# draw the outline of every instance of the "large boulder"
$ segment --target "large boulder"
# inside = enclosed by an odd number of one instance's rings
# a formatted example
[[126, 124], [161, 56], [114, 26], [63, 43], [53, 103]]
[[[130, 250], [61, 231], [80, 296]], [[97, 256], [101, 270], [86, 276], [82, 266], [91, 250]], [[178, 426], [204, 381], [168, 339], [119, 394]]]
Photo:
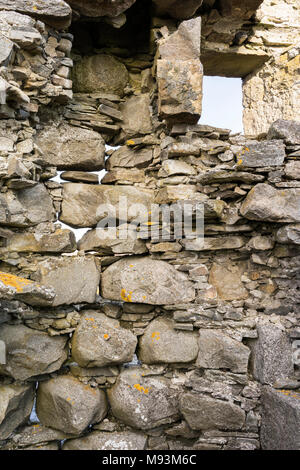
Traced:
[[245, 412], [238, 406], [230, 402], [217, 399], [193, 393], [186, 393], [182, 395], [180, 402], [180, 408], [184, 417], [191, 429], [202, 431], [216, 430], [237, 431], [243, 428], [245, 421]]
[[38, 264], [36, 273], [36, 277], [42, 285], [52, 289], [56, 294], [53, 302], [53, 306], [74, 304], [86, 302], [87, 303], [92, 303], [95, 301], [100, 281], [100, 271], [93, 257], [75, 257], [47, 258]]
[[287, 145], [300, 145], [300, 123], [296, 121], [288, 120], [283, 120], [281, 119], [274, 122], [270, 128], [268, 134], [268, 139], [283, 139]]
[[195, 297], [195, 291], [193, 286], [184, 273], [179, 272], [172, 266], [166, 262], [155, 260], [145, 257], [127, 257], [107, 267], [102, 276], [101, 288], [102, 296], [107, 299], [114, 300], [122, 300], [126, 302], [143, 303], [154, 305], [174, 304], [178, 303], [191, 302]]
[[161, 376], [145, 377], [142, 368], [134, 368], [132, 369], [124, 370], [119, 376], [116, 383], [112, 388], [108, 390], [108, 396], [113, 415], [124, 423], [135, 428], [143, 430], [147, 430], [177, 421], [179, 417], [178, 402], [178, 394], [177, 390], [171, 388], [171, 384], [169, 380]]
[[91, 17], [100, 17], [104, 16], [115, 17], [119, 15], [125, 11], [129, 8], [134, 4], [136, 0], [66, 0], [69, 5], [77, 12], [84, 16]]
[[[18, 227], [27, 227], [36, 225], [41, 223], [55, 220], [55, 213], [51, 197], [43, 184], [38, 184], [34, 186], [16, 191], [11, 190], [0, 194], [0, 224]], [[39, 200], [39, 204], [35, 203]]]
[[0, 385], [0, 440], [3, 440], [9, 437], [12, 432], [19, 426], [28, 420], [32, 410], [34, 401], [34, 385], [18, 385], [13, 384], [9, 385]]
[[240, 209], [241, 214], [246, 218], [251, 220], [275, 222], [285, 222], [287, 223], [300, 222], [300, 189], [276, 189], [269, 185], [264, 183], [256, 185], [248, 194]]
[[122, 97], [128, 81], [128, 72], [125, 66], [115, 58], [109, 55], [99, 54], [97, 55], [84, 57], [81, 61], [76, 62], [72, 74], [74, 92], [87, 93], [99, 92], [108, 93], [112, 93]]
[[137, 338], [131, 331], [120, 327], [119, 322], [99, 312], [87, 311], [81, 317], [80, 322], [72, 338], [72, 355], [75, 361], [82, 367], [102, 367], [107, 365], [127, 363], [132, 361], [137, 343]]
[[158, 16], [170, 16], [176, 19], [187, 19], [193, 16], [196, 12], [201, 6], [204, 0], [185, 0], [183, 3], [182, 0], [152, 0], [155, 5], [155, 11]]
[[24, 278], [22, 278], [12, 274], [0, 272], [0, 294], [2, 299], [11, 300], [20, 300], [30, 305], [44, 306], [48, 306], [52, 305], [55, 296], [55, 292], [52, 288], [48, 288], [37, 283]]
[[98, 451], [109, 450], [124, 451], [129, 450], [133, 451], [144, 450], [147, 442], [147, 435], [137, 432], [132, 431], [110, 432], [104, 432], [94, 431], [85, 437], [69, 440], [63, 445], [63, 450], [100, 450]]
[[139, 358], [142, 362], [147, 364], [166, 363], [188, 363], [194, 361], [196, 358], [199, 350], [197, 333], [174, 330], [173, 321], [165, 318], [160, 318], [152, 321], [146, 329], [144, 334], [141, 338], [139, 344]]
[[6, 345], [6, 364], [0, 365], [0, 375], [7, 375], [13, 377], [14, 379], [23, 381], [39, 375], [52, 373], [60, 368], [67, 358], [67, 336], [50, 337], [47, 333], [29, 328], [23, 325], [14, 325], [4, 324], [0, 326], [0, 340], [4, 341]]
[[262, 396], [262, 413], [261, 436], [261, 444], [263, 450], [300, 450], [300, 429], [299, 425], [300, 419], [300, 397], [299, 392], [295, 392], [286, 390], [280, 390], [269, 387], [263, 387]]
[[251, 341], [250, 345], [252, 350], [251, 359], [254, 378], [264, 384], [271, 385], [278, 381], [285, 380], [294, 375], [294, 370], [292, 356], [292, 345], [286, 332], [281, 330], [278, 326], [266, 323], [268, 324], [257, 324], [258, 339]]
[[105, 153], [105, 143], [100, 134], [92, 130], [75, 127], [65, 123], [57, 124], [52, 123], [36, 133], [35, 142], [44, 154], [39, 158], [44, 165], [56, 166], [60, 170], [79, 170], [94, 171], [104, 169]]
[[74, 377], [65, 375], [40, 383], [37, 395], [37, 414], [40, 421], [44, 425], [64, 432], [73, 435], [81, 434], [89, 425], [102, 421], [107, 412], [107, 402], [105, 392], [97, 388], [93, 388], [82, 383]]
[[0, 0], [0, 10], [13, 11], [32, 16], [58, 29], [63, 29], [68, 28], [71, 22], [71, 14], [72, 12], [70, 7], [64, 0], [49, 0], [41, 2], [37, 2], [36, 0]]
[[140, 214], [146, 216], [151, 209], [151, 205], [154, 199], [154, 192], [151, 190], [129, 186], [94, 185], [71, 183], [65, 183], [63, 190], [63, 194], [62, 211], [60, 216], [60, 220], [68, 225], [80, 228], [91, 227], [95, 226], [103, 219], [107, 220], [108, 214], [110, 218], [127, 218], [128, 223], [136, 219]]
[[250, 352], [249, 348], [242, 343], [234, 339], [227, 335], [222, 331], [210, 329], [200, 329], [199, 346], [199, 353], [196, 364], [199, 368], [218, 369], [226, 369], [236, 373], [247, 373], [248, 367], [248, 363]]

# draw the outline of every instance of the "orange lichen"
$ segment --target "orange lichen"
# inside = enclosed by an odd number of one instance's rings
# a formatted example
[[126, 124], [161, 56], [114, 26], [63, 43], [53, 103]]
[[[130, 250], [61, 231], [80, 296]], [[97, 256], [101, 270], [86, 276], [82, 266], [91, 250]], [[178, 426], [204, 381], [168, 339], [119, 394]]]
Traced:
[[243, 162], [242, 158], [241, 160], [240, 158], [237, 163], [239, 165], [241, 165]]
[[127, 140], [126, 145], [129, 146], [135, 145], [135, 141], [133, 140]]
[[27, 279], [17, 277], [17, 276], [11, 274], [0, 272], [0, 282], [1, 282], [6, 286], [15, 288], [17, 292], [22, 292], [25, 286], [27, 286], [31, 284], [35, 284], [33, 282]]
[[127, 295], [126, 289], [122, 289], [121, 292], [121, 299], [125, 302], [132, 302], [132, 292], [129, 292]]
[[106, 341], [110, 339], [110, 337], [107, 333], [103, 335], [104, 340], [106, 340]]
[[160, 333], [158, 332], [153, 332], [151, 336], [152, 337], [152, 341], [156, 341], [160, 340]]
[[149, 389], [148, 388], [144, 388], [143, 386], [139, 384], [136, 384], [132, 387], [134, 388], [140, 392], [146, 394], [150, 393], [149, 392]]

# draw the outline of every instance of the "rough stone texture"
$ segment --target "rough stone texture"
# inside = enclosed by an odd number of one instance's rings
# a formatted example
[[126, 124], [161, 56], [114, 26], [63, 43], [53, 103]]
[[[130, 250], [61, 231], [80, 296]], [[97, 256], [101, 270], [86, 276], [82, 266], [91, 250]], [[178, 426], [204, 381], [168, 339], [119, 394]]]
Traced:
[[36, 276], [41, 284], [49, 288], [53, 289], [56, 295], [52, 306], [85, 302], [92, 304], [95, 300], [100, 280], [100, 272], [93, 258], [83, 257], [65, 257], [60, 259], [50, 258], [43, 260], [38, 266]]
[[120, 62], [110, 55], [102, 55], [101, 54], [88, 57], [84, 57], [81, 61], [76, 63], [74, 67], [72, 76], [73, 82], [73, 88], [75, 92], [89, 93], [96, 92], [112, 93], [123, 96], [126, 85], [128, 81], [128, 73], [126, 67]]
[[188, 302], [194, 299], [195, 293], [191, 283], [187, 279], [186, 275], [177, 271], [166, 262], [153, 260], [147, 258], [129, 257], [115, 263], [108, 267], [102, 275], [101, 288], [102, 296], [107, 299], [114, 300], [122, 300], [126, 302], [145, 303], [153, 305], [166, 304], [174, 304], [180, 302]]
[[[68, 225], [82, 228], [95, 226], [98, 222], [107, 217], [107, 211], [110, 211], [111, 216], [122, 217], [122, 210], [124, 209], [125, 199], [123, 199], [123, 203], [119, 205], [120, 197], [127, 198], [128, 212], [128, 221], [130, 222], [139, 216], [138, 210], [143, 209], [142, 213], [147, 213], [151, 206], [154, 196], [153, 191], [147, 189], [134, 187], [102, 185], [96, 186], [72, 183], [64, 183], [62, 210], [60, 220]], [[130, 206], [137, 204], [136, 210]]]
[[223, 263], [213, 263], [210, 273], [209, 281], [217, 290], [218, 296], [222, 299], [227, 301], [234, 300], [239, 300], [244, 299], [248, 297], [248, 293], [241, 281], [241, 277], [244, 272], [246, 268], [245, 263], [241, 262], [240, 263], [228, 264], [224, 265]]
[[238, 161], [238, 165], [255, 168], [258, 167], [279, 166], [283, 164], [285, 157], [285, 147], [284, 143], [280, 140], [274, 140], [276, 141], [265, 142], [254, 144], [250, 144], [249, 147], [246, 147], [245, 151]]
[[138, 339], [129, 331], [120, 327], [120, 323], [116, 320], [109, 318], [102, 313], [89, 311], [81, 316], [80, 322], [72, 338], [72, 355], [75, 361], [82, 367], [101, 367], [112, 364], [120, 364], [130, 362], [133, 358]]
[[26, 422], [30, 415], [33, 406], [34, 398], [34, 385], [0, 385], [0, 439], [3, 440], [8, 438], [9, 436], [17, 427]]
[[36, 137], [35, 142], [43, 153], [41, 159], [43, 164], [55, 166], [61, 170], [65, 170], [69, 169], [90, 171], [101, 170], [104, 166], [105, 146], [103, 138], [97, 133], [91, 130], [71, 126], [65, 123], [56, 126], [51, 124], [38, 132]]
[[122, 113], [122, 137], [129, 139], [136, 136], [141, 135], [150, 134], [152, 130], [152, 125], [150, 113], [150, 98], [149, 94], [143, 94], [139, 96], [132, 96], [128, 99], [120, 106], [120, 110]]
[[74, 0], [67, 0], [67, 2], [74, 10], [78, 12], [82, 15], [90, 17], [97, 17], [108, 16], [115, 17], [119, 15], [125, 11], [129, 8], [134, 4], [136, 0]]
[[135, 428], [146, 430], [177, 421], [179, 417], [177, 392], [170, 387], [170, 381], [163, 377], [158, 376], [152, 377], [143, 377], [143, 370], [139, 368], [135, 368], [121, 372], [116, 383], [108, 392], [108, 396], [113, 415], [124, 423]]
[[138, 150], [133, 150], [127, 147], [121, 147], [114, 151], [107, 161], [106, 166], [107, 169], [110, 170], [116, 167], [129, 168], [144, 168], [148, 166], [148, 164], [152, 162], [153, 158], [153, 150], [150, 148], [146, 148]]
[[[120, 237], [122, 234], [122, 228], [118, 228], [117, 232], [115, 228], [105, 229], [95, 229], [87, 232], [78, 243], [79, 250], [84, 251], [96, 251], [104, 255], [115, 254], [144, 254], [148, 251], [144, 240], [136, 239], [136, 233], [125, 225], [124, 226], [124, 239], [116, 238], [118, 234]], [[132, 239], [130, 236], [131, 233]]]
[[300, 244], [300, 224], [289, 224], [279, 229], [276, 233], [276, 239], [279, 243], [286, 244], [290, 243], [298, 245]]
[[[23, 325], [9, 325], [5, 324], [0, 326], [0, 339], [5, 342], [7, 353], [7, 361], [5, 365], [0, 365], [0, 375], [8, 375], [17, 380], [23, 381], [36, 376], [53, 372], [59, 369], [67, 358], [67, 353], [66, 346], [67, 338], [63, 336], [59, 337], [51, 338], [47, 333], [31, 329]], [[48, 360], [51, 356], [51, 362]]]
[[[52, 201], [48, 192], [43, 184], [38, 184], [33, 187], [22, 189], [18, 191], [10, 191], [0, 194], [0, 223], [7, 226], [24, 227], [32, 226], [44, 222], [51, 221], [54, 219], [55, 215]], [[37, 206], [36, 201], [40, 201]]]
[[247, 373], [248, 367], [248, 363], [250, 352], [249, 348], [245, 346], [240, 342], [221, 332], [216, 330], [202, 329], [200, 331], [199, 344], [199, 352], [196, 364], [199, 368], [220, 369], [227, 369], [233, 372], [242, 373]]
[[0, 0], [0, 10], [15, 11], [33, 16], [37, 18], [54, 27], [63, 29], [69, 27], [71, 20], [71, 9], [65, 1], [61, 0], [50, 0], [38, 2], [38, 6], [34, 0]]
[[262, 415], [261, 442], [263, 450], [295, 450], [300, 448], [300, 431], [299, 427], [300, 409], [299, 392], [280, 390], [269, 387], [263, 387], [262, 396]]
[[243, 216], [251, 220], [262, 220], [272, 222], [300, 222], [300, 189], [286, 189], [282, 190], [276, 189], [267, 184], [258, 184], [249, 192], [247, 197], [243, 203], [240, 211]]
[[287, 163], [285, 167], [285, 174], [287, 178], [295, 180], [299, 180], [300, 176], [300, 161], [291, 161]]
[[293, 376], [292, 350], [292, 346], [287, 334], [276, 326], [271, 324], [260, 324], [257, 326], [258, 334], [258, 339], [250, 343], [252, 350], [251, 360], [254, 377], [263, 384], [273, 385], [274, 383], [283, 379], [285, 380]]
[[5, 250], [13, 252], [43, 252], [47, 253], [72, 252], [76, 250], [76, 241], [74, 233], [69, 230], [59, 229], [52, 234], [34, 233], [25, 233], [15, 234], [8, 239], [6, 245]]
[[43, 425], [74, 435], [80, 434], [90, 425], [102, 421], [107, 412], [107, 402], [105, 394], [102, 390], [85, 385], [75, 378], [71, 376], [61, 376], [49, 380], [40, 384], [37, 396], [37, 414]]
[[146, 445], [147, 436], [139, 432], [127, 431], [117, 432], [113, 433], [107, 432], [100, 432], [94, 431], [87, 436], [79, 439], [68, 440], [63, 446], [63, 450], [115, 450], [119, 451], [134, 450], [144, 450]]
[[55, 295], [55, 291], [51, 288], [47, 288], [27, 279], [16, 276], [8, 273], [0, 272], [0, 289], [1, 297], [9, 300], [14, 299], [23, 301], [30, 305], [45, 306], [52, 305]]
[[187, 393], [182, 396], [180, 402], [181, 411], [191, 429], [205, 431], [213, 429], [228, 430], [235, 431], [239, 430], [243, 427], [245, 420], [245, 413], [241, 408], [234, 404], [229, 402], [210, 398], [205, 396], [198, 395], [191, 393]]
[[300, 145], [300, 123], [296, 121], [291, 121], [287, 120], [279, 119], [272, 124], [269, 130], [268, 135], [268, 139], [283, 139], [286, 144], [295, 145]]
[[198, 351], [198, 343], [196, 334], [188, 332], [174, 330], [174, 326], [172, 320], [161, 318], [162, 319], [157, 319], [150, 323], [140, 340], [139, 345], [139, 357], [142, 362], [147, 364], [168, 363], [187, 363], [193, 361], [197, 357]]

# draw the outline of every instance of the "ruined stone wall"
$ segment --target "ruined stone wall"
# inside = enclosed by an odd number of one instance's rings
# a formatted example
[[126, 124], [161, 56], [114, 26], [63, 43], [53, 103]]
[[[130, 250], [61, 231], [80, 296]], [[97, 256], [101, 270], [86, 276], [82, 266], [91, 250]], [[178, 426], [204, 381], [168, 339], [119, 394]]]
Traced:
[[[232, 135], [229, 130], [196, 124], [201, 114], [203, 64], [213, 68], [213, 50], [201, 42], [201, 18], [206, 36], [207, 17], [215, 15], [212, 2], [191, 0], [185, 2], [167, 1], [50, 1], [44, 6], [20, 0], [0, 3], [1, 118], [0, 123], [0, 448], [5, 449], [171, 449], [299, 449], [300, 389], [299, 349], [300, 185], [300, 123], [286, 119], [283, 110], [264, 138]], [[220, 14], [228, 26], [233, 10], [236, 20], [230, 32], [234, 40], [242, 22], [250, 20], [261, 2], [250, 2], [245, 13], [229, 2], [221, 2]], [[187, 205], [194, 225], [185, 225], [173, 215]], [[152, 213], [155, 207], [175, 210], [169, 221]], [[107, 217], [104, 207], [117, 217], [117, 231], [111, 221], [108, 231], [102, 228]], [[72, 228], [90, 229], [77, 243]], [[204, 215], [204, 238], [195, 230]], [[99, 184], [97, 172], [105, 167], [107, 171]], [[52, 181], [59, 170], [63, 182]], [[129, 213], [123, 212], [126, 199]]]

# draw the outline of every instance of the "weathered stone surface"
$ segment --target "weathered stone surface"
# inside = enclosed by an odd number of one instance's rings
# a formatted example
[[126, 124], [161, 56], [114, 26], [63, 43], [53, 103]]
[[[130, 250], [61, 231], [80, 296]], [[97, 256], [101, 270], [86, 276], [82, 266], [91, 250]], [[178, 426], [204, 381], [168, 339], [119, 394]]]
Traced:
[[183, 161], [179, 160], [173, 160], [169, 159], [162, 162], [162, 167], [159, 171], [158, 176], [161, 177], [167, 177], [175, 175], [195, 175], [196, 171], [193, 166]]
[[13, 52], [14, 47], [14, 43], [9, 39], [5, 37], [1, 37], [0, 42], [0, 65], [7, 66], [9, 62]]
[[199, 346], [199, 354], [196, 363], [198, 367], [207, 369], [226, 369], [238, 373], [247, 373], [250, 350], [240, 342], [223, 333], [224, 332], [218, 330], [200, 329]]
[[176, 19], [186, 19], [191, 17], [195, 14], [197, 10], [202, 4], [204, 0], [185, 0], [184, 4], [181, 0], [152, 0], [156, 7], [156, 14], [159, 16], [171, 15], [170, 16]]
[[101, 291], [104, 298], [112, 300], [122, 300], [126, 302], [145, 303], [153, 305], [174, 304], [180, 302], [189, 302], [193, 300], [195, 296], [195, 292], [191, 282], [188, 281], [186, 275], [177, 271], [174, 267], [163, 261], [153, 260], [146, 257], [128, 257], [109, 266], [102, 275]]
[[258, 175], [246, 172], [233, 171], [213, 169], [199, 174], [196, 180], [202, 184], [224, 183], [229, 182], [242, 182], [248, 184], [263, 181], [264, 179], [263, 175]]
[[296, 121], [279, 119], [273, 123], [269, 130], [268, 137], [270, 139], [283, 139], [286, 144], [295, 145], [300, 145], [300, 123]]
[[74, 233], [69, 230], [59, 229], [52, 234], [38, 233], [18, 233], [13, 235], [9, 238], [7, 240], [5, 251], [16, 252], [43, 252], [47, 253], [72, 252], [76, 250], [76, 241]]
[[100, 54], [98, 55], [84, 57], [80, 62], [75, 63], [72, 75], [73, 83], [73, 88], [75, 92], [89, 93], [94, 92], [114, 93], [120, 96], [124, 96], [124, 90], [128, 81], [128, 73], [126, 67], [120, 62], [112, 56]]
[[276, 241], [283, 244], [288, 244], [290, 243], [298, 245], [300, 244], [300, 224], [289, 224], [279, 229], [276, 233]]
[[238, 249], [242, 247], [246, 244], [246, 240], [244, 237], [236, 236], [230, 237], [218, 237], [214, 238], [212, 237], [198, 238], [194, 240], [182, 240], [181, 242], [186, 249], [192, 251], [219, 250], [234, 249]]
[[127, 219], [130, 222], [139, 216], [139, 211], [143, 207], [142, 213], [146, 215], [150, 209], [154, 198], [153, 191], [148, 189], [125, 186], [118, 186], [102, 185], [96, 186], [72, 183], [64, 184], [63, 194], [62, 211], [60, 216], [60, 220], [68, 225], [83, 228], [96, 226], [98, 222], [106, 218], [108, 210], [111, 217], [122, 218], [124, 213], [124, 202], [126, 198], [128, 210]]
[[15, 11], [20, 13], [29, 15], [37, 18], [54, 27], [63, 29], [69, 27], [71, 20], [71, 9], [65, 1], [61, 0], [48, 0], [45, 2], [39, 2], [37, 7], [35, 0], [0, 0], [0, 10]]
[[25, 451], [30, 446], [34, 446], [38, 445], [38, 448], [43, 445], [46, 445], [46, 443], [51, 443], [51, 441], [61, 441], [69, 437], [66, 433], [50, 428], [46, 427], [41, 424], [34, 424], [36, 425], [26, 426], [14, 433], [9, 444], [9, 449], [26, 448]]
[[102, 421], [107, 412], [107, 401], [104, 391], [85, 385], [74, 377], [65, 375], [40, 383], [37, 395], [37, 414], [43, 425], [62, 431], [66, 433], [76, 435], [81, 433], [90, 425]]
[[12, 384], [10, 385], [0, 385], [0, 439], [3, 440], [9, 437], [9, 436], [17, 427], [26, 422], [29, 417], [30, 416], [34, 401], [34, 385], [18, 385]]
[[139, 342], [139, 357], [142, 362], [147, 364], [166, 363], [186, 363], [194, 361], [198, 353], [198, 341], [197, 334], [195, 333], [174, 330], [173, 321], [165, 318], [160, 318], [151, 322], [145, 331]]
[[170, 381], [162, 376], [148, 377], [143, 377], [143, 369], [139, 368], [134, 369], [124, 370], [119, 376], [116, 383], [112, 388], [108, 390], [108, 396], [113, 415], [129, 426], [143, 430], [146, 430], [177, 421], [179, 417], [178, 404], [178, 392], [170, 387]]
[[106, 164], [107, 169], [110, 170], [116, 167], [129, 168], [144, 168], [148, 166], [152, 162], [153, 158], [153, 152], [152, 148], [146, 148], [138, 150], [133, 150], [127, 147], [121, 147], [115, 151], [114, 151], [107, 161]]
[[182, 61], [187, 60], [199, 59], [200, 55], [201, 31], [201, 16], [187, 21], [183, 21], [179, 26], [177, 31], [168, 36], [166, 36], [159, 41], [159, 53], [161, 59], [174, 60], [178, 60]]
[[53, 289], [56, 295], [52, 305], [55, 306], [66, 304], [87, 303], [93, 303], [95, 300], [100, 280], [100, 271], [96, 264], [95, 260], [91, 257], [63, 257], [61, 258], [48, 258], [38, 264], [37, 269], [36, 276], [39, 280], [41, 284], [49, 288]]
[[202, 111], [202, 91], [203, 67], [198, 59], [186, 61], [171, 61], [164, 59], [157, 60], [157, 74], [159, 93], [159, 99], [158, 103], [160, 116], [174, 122], [180, 122], [182, 121], [194, 124], [198, 121]]
[[61, 174], [61, 178], [67, 181], [76, 182], [80, 182], [90, 184], [98, 184], [99, 182], [99, 178], [98, 174], [79, 171], [66, 171]]
[[67, 2], [71, 7], [82, 15], [90, 17], [100, 17], [104, 16], [115, 17], [119, 15], [125, 11], [129, 8], [134, 4], [136, 0], [67, 0]]
[[58, 125], [53, 124], [46, 127], [37, 133], [35, 140], [36, 145], [42, 150], [43, 154], [40, 158], [41, 162], [45, 165], [50, 165], [55, 166], [61, 170], [71, 169], [76, 170], [96, 171], [104, 168], [105, 144], [103, 139], [100, 134], [92, 130], [71, 126], [65, 123]]
[[277, 190], [267, 184], [257, 184], [248, 194], [240, 210], [241, 214], [246, 218], [252, 220], [261, 220], [273, 222], [300, 222], [300, 189], [293, 189]]
[[72, 338], [72, 356], [79, 365], [83, 367], [101, 367], [112, 364], [120, 364], [132, 361], [137, 343], [137, 338], [131, 331], [120, 327], [119, 322], [99, 312], [87, 311], [81, 318], [80, 322]]
[[241, 277], [246, 269], [246, 264], [242, 262], [238, 263], [222, 263], [214, 262], [210, 272], [209, 283], [214, 286], [217, 290], [218, 295], [220, 299], [228, 301], [244, 299], [248, 297], [248, 292], [241, 281]]
[[68, 440], [63, 446], [63, 450], [112, 450], [122, 451], [125, 450], [144, 450], [146, 445], [147, 435], [137, 432], [130, 431], [114, 432], [115, 433], [107, 432], [100, 432], [94, 431], [87, 436], [79, 439]]
[[120, 110], [123, 116], [122, 123], [123, 138], [128, 138], [134, 137], [140, 135], [150, 134], [152, 130], [152, 125], [150, 113], [150, 98], [149, 94], [142, 94], [138, 96], [131, 96], [120, 106]]
[[245, 420], [245, 412], [239, 407], [233, 403], [191, 393], [187, 393], [182, 395], [180, 402], [181, 411], [191, 429], [204, 431], [216, 429], [234, 431], [239, 430], [243, 427]]
[[20, 300], [30, 305], [44, 306], [51, 305], [55, 297], [55, 293], [53, 289], [45, 287], [27, 279], [22, 278], [8, 273], [0, 272], [0, 293], [2, 299], [13, 300]]
[[[0, 223], [7, 226], [26, 227], [36, 225], [40, 223], [54, 220], [55, 214], [51, 197], [43, 184], [38, 184], [33, 187], [24, 189], [17, 191], [10, 191], [0, 194]], [[35, 203], [39, 200], [39, 204]]]
[[237, 164], [240, 166], [256, 168], [256, 167], [260, 167], [279, 166], [283, 164], [285, 157], [285, 146], [282, 140], [272, 140], [271, 141], [261, 142], [250, 144], [245, 148], [245, 152], [238, 158]]
[[300, 430], [299, 426], [300, 414], [300, 406], [299, 393], [294, 393], [293, 391], [277, 390], [270, 387], [263, 387], [262, 396], [262, 413], [261, 436], [261, 443], [263, 450], [300, 450]]
[[257, 236], [253, 236], [247, 244], [247, 248], [251, 248], [249, 249], [254, 250], [262, 251], [271, 250], [274, 246], [274, 241], [271, 237], [260, 235], [255, 235]]
[[64, 336], [54, 338], [43, 332], [29, 328], [23, 325], [9, 325], [5, 324], [0, 326], [0, 339], [5, 342], [7, 353], [7, 360], [6, 364], [0, 366], [0, 375], [8, 375], [17, 380], [23, 381], [35, 376], [53, 372], [59, 369], [67, 358], [67, 353], [66, 346], [67, 338]]
[[291, 377], [294, 373], [292, 358], [292, 346], [286, 332], [282, 331], [278, 326], [271, 324], [258, 324], [257, 328], [258, 334], [258, 339], [251, 341], [250, 345], [252, 350], [251, 360], [252, 364], [254, 378], [260, 381], [261, 383], [271, 385], [277, 381]]
[[[124, 225], [117, 229], [113, 228], [103, 229], [98, 228], [87, 232], [78, 243], [78, 249], [81, 251], [96, 251], [104, 255], [117, 254], [144, 254], [148, 251], [144, 240], [136, 239], [137, 233], [129, 229], [127, 233], [125, 231], [128, 225]], [[121, 230], [124, 226], [124, 231]], [[124, 238], [120, 237], [124, 235]]]
[[286, 164], [285, 169], [285, 173], [287, 178], [295, 180], [299, 180], [300, 178], [300, 161], [298, 160], [296, 161], [290, 161]]

